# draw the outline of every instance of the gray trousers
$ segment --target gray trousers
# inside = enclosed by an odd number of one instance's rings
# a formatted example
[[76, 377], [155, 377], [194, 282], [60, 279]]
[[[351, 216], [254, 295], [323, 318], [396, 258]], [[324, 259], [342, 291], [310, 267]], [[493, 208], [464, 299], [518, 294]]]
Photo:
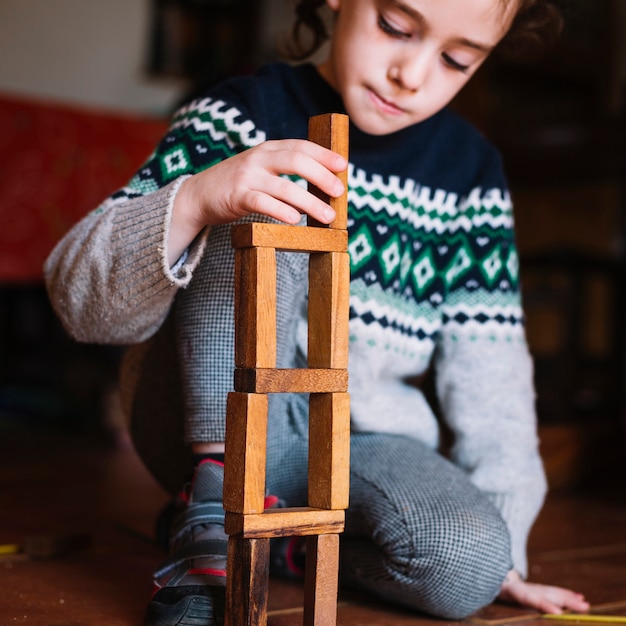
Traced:
[[[354, 433], [351, 438], [351, 473], [350, 502], [345, 533], [341, 537], [341, 584], [368, 592], [389, 601], [445, 619], [458, 619], [468, 616], [494, 599], [507, 572], [512, 568], [508, 532], [498, 511], [458, 468], [416, 440], [382, 433]], [[163, 367], [165, 363], [174, 363], [175, 356], [168, 346], [160, 345], [158, 359], [149, 359], [136, 392], [131, 429], [136, 448], [149, 470], [167, 490], [176, 493], [188, 478], [191, 465], [189, 448], [184, 445], [183, 413], [176, 368]], [[293, 506], [307, 504], [307, 402], [304, 396], [271, 395], [268, 435], [267, 490]]]
[[[366, 591], [387, 600], [440, 617], [459, 620], [494, 600], [506, 573], [512, 568], [508, 532], [498, 511], [458, 468], [416, 440], [405, 437], [380, 433], [354, 433], [351, 438], [350, 503], [346, 520], [346, 530], [341, 539], [341, 579], [343, 584]], [[291, 505], [306, 504], [307, 436], [307, 409], [305, 397], [282, 397], [273, 399], [268, 432], [268, 491], [284, 499]]]

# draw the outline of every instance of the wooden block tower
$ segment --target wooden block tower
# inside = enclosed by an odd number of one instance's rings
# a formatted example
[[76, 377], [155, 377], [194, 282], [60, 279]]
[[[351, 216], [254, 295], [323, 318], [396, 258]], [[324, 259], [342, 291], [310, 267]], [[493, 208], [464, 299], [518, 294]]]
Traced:
[[[328, 226], [309, 219], [307, 227], [257, 223], [237, 224], [232, 230], [232, 242], [235, 249], [235, 391], [229, 394], [227, 408], [224, 503], [229, 544], [226, 598], [226, 626], [264, 626], [267, 622], [270, 537], [306, 536], [304, 626], [331, 626], [336, 624], [337, 606], [339, 535], [343, 530], [349, 492], [349, 458], [350, 416], [347, 367], [348, 361], [349, 267], [347, 223], [347, 191], [341, 198], [331, 199], [312, 189], [321, 198], [330, 203], [336, 212], [336, 220]], [[264, 510], [268, 405], [268, 393], [309, 393], [308, 507]], [[309, 253], [308, 367], [303, 369], [277, 369], [276, 364], [276, 251]], [[312, 117], [309, 124], [309, 139], [348, 157], [348, 118], [338, 113]], [[347, 171], [341, 175], [347, 190]]]

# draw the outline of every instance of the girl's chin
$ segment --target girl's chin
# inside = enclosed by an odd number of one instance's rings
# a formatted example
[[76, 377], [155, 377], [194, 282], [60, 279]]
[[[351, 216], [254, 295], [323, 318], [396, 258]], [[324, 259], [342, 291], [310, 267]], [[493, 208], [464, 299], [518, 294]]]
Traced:
[[376, 97], [372, 92], [366, 92], [367, 96], [351, 100], [347, 97], [344, 102], [346, 109], [352, 123], [364, 133], [375, 136], [392, 134], [406, 128], [421, 120], [414, 120], [405, 112], [394, 106], [392, 112], [387, 112], [380, 107], [375, 103]]
[[358, 110], [353, 113], [348, 112], [352, 124], [365, 134], [379, 136], [391, 134], [409, 126], [409, 124], [403, 124], [399, 119], [390, 120], [375, 114], [367, 114], [362, 110]]

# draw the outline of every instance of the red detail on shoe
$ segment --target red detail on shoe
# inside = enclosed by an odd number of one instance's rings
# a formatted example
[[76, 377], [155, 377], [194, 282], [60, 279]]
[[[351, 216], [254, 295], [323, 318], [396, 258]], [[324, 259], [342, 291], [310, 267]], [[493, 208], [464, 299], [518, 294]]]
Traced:
[[206, 575], [215, 576], [226, 577], [226, 569], [202, 568], [190, 568], [186, 574], [201, 575]]
[[264, 502], [264, 509], [274, 508], [273, 507], [279, 502], [279, 498], [277, 496], [273, 495], [269, 495], [265, 497]]
[[214, 459], [208, 458], [206, 458], [199, 462], [198, 465], [199, 466], [205, 463], [212, 463], [217, 465], [221, 467], [224, 467], [224, 463]]
[[304, 570], [297, 565], [294, 560], [294, 555], [296, 548], [297, 544], [301, 542], [301, 537], [294, 537], [289, 543], [287, 547], [286, 556], [286, 562], [289, 569], [294, 573], [301, 576], [305, 574]]

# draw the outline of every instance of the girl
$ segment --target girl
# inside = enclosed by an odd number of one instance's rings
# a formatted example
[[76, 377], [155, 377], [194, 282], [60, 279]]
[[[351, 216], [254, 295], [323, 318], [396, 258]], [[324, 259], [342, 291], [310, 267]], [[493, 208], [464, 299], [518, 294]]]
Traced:
[[[155, 575], [156, 591], [146, 613], [146, 625], [212, 624], [221, 622], [226, 546], [221, 502], [225, 402], [233, 371], [233, 255], [229, 239], [230, 224], [239, 220], [274, 220], [296, 225], [305, 213], [326, 224], [334, 219], [330, 207], [306, 191], [307, 180], [332, 197], [343, 193], [337, 173], [349, 168], [349, 248], [351, 260], [350, 383], [352, 428], [350, 506], [341, 550], [343, 583], [434, 616], [460, 620], [498, 597], [550, 613], [589, 608], [579, 593], [526, 582], [526, 539], [545, 494], [545, 479], [538, 452], [531, 363], [524, 335], [510, 199], [498, 154], [477, 132], [445, 108], [507, 34], [537, 36], [537, 25], [551, 26], [559, 16], [550, 0], [319, 0], [298, 2], [297, 34], [309, 27], [313, 51], [326, 37], [319, 11], [324, 3], [335, 13], [328, 57], [318, 66], [274, 64], [252, 77], [229, 80], [179, 111], [163, 141], [133, 179], [69, 232], [46, 261], [46, 278], [51, 298], [68, 331], [81, 341], [133, 344], [123, 375], [136, 448], [159, 482], [174, 494], [194, 471], [169, 532], [170, 558]], [[306, 502], [307, 398], [271, 396], [267, 488], [292, 507]], [[300, 367], [307, 347], [300, 341], [306, 295], [306, 255], [280, 254], [278, 272], [278, 367]], [[332, 111], [348, 113], [351, 120], [350, 161], [305, 140], [309, 116]], [[439, 451], [439, 425], [422, 392], [405, 382], [433, 365], [442, 417], [454, 439], [447, 459]]]

